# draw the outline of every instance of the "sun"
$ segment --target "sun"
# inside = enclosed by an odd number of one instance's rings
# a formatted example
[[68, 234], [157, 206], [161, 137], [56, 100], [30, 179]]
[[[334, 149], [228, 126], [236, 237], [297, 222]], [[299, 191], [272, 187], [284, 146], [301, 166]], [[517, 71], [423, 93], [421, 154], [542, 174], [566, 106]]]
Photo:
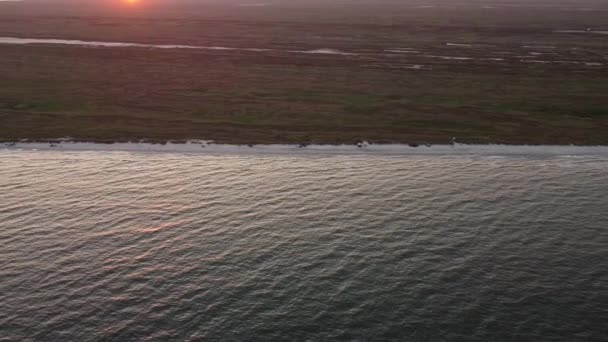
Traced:
[[122, 0], [126, 3], [130, 5], [131, 5], [135, 4], [139, 2], [139, 0]]

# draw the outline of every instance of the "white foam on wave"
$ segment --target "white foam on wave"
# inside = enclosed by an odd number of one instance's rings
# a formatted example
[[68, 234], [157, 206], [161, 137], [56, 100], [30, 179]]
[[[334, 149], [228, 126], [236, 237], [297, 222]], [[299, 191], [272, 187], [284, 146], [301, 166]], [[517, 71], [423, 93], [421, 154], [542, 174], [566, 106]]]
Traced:
[[355, 55], [354, 53], [350, 53], [342, 51], [336, 49], [324, 48], [320, 48], [322, 49], [318, 49], [299, 51], [294, 51], [292, 52], [311, 54], [320, 54], [339, 55]]
[[551, 63], [550, 61], [538, 60], [520, 60], [520, 62], [527, 63], [545, 64], [547, 64]]
[[408, 65], [398, 66], [405, 69], [418, 70], [432, 70], [432, 67], [418, 64], [410, 64], [412, 65]]
[[473, 45], [471, 44], [455, 43], [446, 43], [446, 46], [457, 47], [473, 47]]
[[520, 62], [525, 63], [546, 64], [559, 64], [578, 65], [590, 67], [600, 67], [605, 65], [605, 64], [598, 62], [573, 61], [563, 60], [550, 60], [552, 61], [544, 60], [543, 60], [520, 59]]
[[424, 55], [423, 57], [433, 58], [437, 58], [445, 60], [474, 60], [474, 58], [470, 57], [452, 56], [448, 56], [430, 55]]
[[420, 52], [418, 50], [406, 49], [385, 49], [384, 52], [394, 53], [403, 54], [416, 54]]
[[553, 49], [557, 48], [555, 46], [537, 45], [526, 45], [522, 47], [526, 49]]
[[589, 62], [581, 61], [563, 60], [556, 60], [552, 63], [563, 64], [579, 65], [590, 66], [602, 66], [605, 64], [598, 62]]
[[366, 64], [362, 66], [366, 67], [383, 68], [397, 69], [418, 70], [432, 70], [432, 67], [430, 66], [418, 64], [390, 64], [375, 63], [371, 64]]
[[591, 34], [608, 35], [608, 31], [601, 30], [595, 31], [597, 30], [555, 30], [554, 33], [558, 33], [577, 34]]
[[21, 150], [60, 151], [81, 151], [162, 152], [185, 153], [220, 154], [285, 154], [308, 155], [328, 154], [341, 155], [345, 154], [384, 155], [470, 155], [493, 156], [524, 156], [528, 155], [547, 156], [585, 155], [608, 156], [608, 146], [522, 145], [467, 145], [463, 144], [447, 145], [422, 145], [415, 147], [403, 144], [376, 144], [344, 145], [309, 145], [305, 146], [278, 144], [260, 145], [241, 145], [217, 144], [204, 141], [192, 141], [185, 143], [152, 144], [148, 143], [119, 143], [107, 144], [64, 141], [53, 143], [27, 142], [7, 143], [1, 144], [0, 148], [9, 151]]

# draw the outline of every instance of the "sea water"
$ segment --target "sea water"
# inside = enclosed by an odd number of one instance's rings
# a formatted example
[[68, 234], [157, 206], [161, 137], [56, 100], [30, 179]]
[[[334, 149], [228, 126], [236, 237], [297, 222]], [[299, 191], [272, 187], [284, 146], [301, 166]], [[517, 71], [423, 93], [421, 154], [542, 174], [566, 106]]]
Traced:
[[608, 285], [608, 155], [530, 152], [514, 154], [460, 153], [427, 154], [301, 153], [196, 153], [128, 151], [58, 151], [0, 150], [0, 341], [161, 341], [327, 341], [554, 340], [583, 341], [608, 339], [606, 316]]

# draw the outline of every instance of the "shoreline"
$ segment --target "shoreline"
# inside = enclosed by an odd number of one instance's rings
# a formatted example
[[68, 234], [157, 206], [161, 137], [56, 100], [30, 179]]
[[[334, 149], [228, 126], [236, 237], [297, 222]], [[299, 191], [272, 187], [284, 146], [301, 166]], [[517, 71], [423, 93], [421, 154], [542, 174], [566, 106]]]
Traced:
[[373, 144], [362, 142], [354, 145], [336, 144], [312, 144], [308, 145], [286, 144], [255, 144], [243, 145], [216, 143], [211, 141], [195, 140], [180, 142], [153, 143], [145, 142], [118, 142], [110, 143], [88, 142], [56, 139], [44, 142], [38, 141], [0, 142], [0, 150], [9, 151], [46, 151], [69, 152], [87, 151], [114, 152], [150, 152], [173, 153], [222, 154], [247, 154], [258, 155], [271, 154], [320, 155], [326, 154], [333, 155], [463, 155], [498, 156], [536, 155], [541, 156], [589, 155], [608, 156], [608, 146], [604, 145], [593, 146], [571, 145], [516, 145], [494, 144], [464, 144], [456, 143], [452, 145], [446, 144], [441, 145], [393, 144]]

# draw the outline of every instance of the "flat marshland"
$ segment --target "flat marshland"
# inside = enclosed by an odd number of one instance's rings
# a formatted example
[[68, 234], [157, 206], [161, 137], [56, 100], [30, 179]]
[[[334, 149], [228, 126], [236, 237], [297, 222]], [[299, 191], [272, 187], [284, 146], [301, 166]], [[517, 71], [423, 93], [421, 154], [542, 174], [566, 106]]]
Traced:
[[42, 140], [68, 136], [81, 141], [173, 140], [206, 139], [229, 143], [352, 143], [356, 141], [419, 143], [447, 143], [454, 137], [465, 143], [552, 144], [608, 144], [608, 4], [602, 1], [539, 1], [466, 2], [440, 1], [432, 3], [408, 1], [344, 2], [283, 1], [263, 3], [241, 2], [161, 4], [141, 1], [136, 6], [33, 2], [0, 3], [0, 37], [135, 43], [146, 45], [182, 45], [194, 48], [157, 48], [150, 46], [109, 47], [39, 43], [33, 44], [0, 44], [0, 141]]

